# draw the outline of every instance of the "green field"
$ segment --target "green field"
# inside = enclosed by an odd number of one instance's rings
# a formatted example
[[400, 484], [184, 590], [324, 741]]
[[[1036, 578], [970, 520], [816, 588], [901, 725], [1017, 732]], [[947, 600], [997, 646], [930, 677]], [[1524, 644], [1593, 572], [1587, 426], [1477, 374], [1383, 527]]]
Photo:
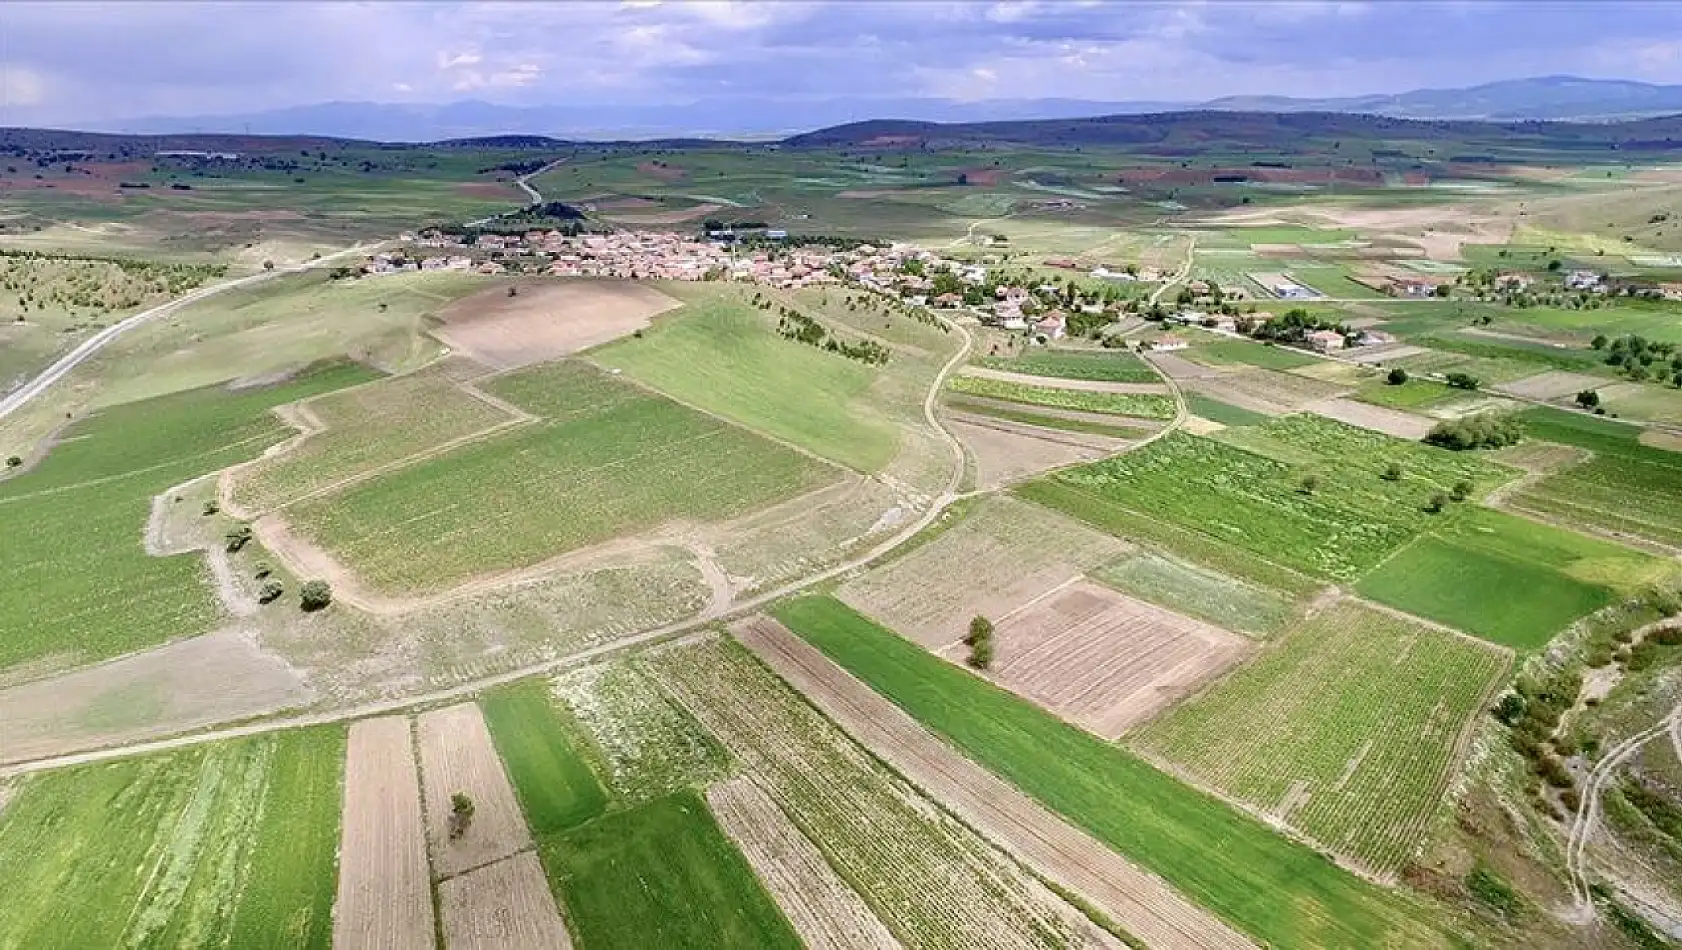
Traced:
[[[1062, 508], [1083, 519], [1106, 527], [1106, 509], [1117, 507], [1177, 524], [1297, 571], [1332, 580], [1354, 580], [1443, 516], [1424, 511], [1431, 497], [1464, 479], [1485, 490], [1517, 474], [1466, 453], [1457, 454], [1307, 415], [1282, 416], [1250, 430], [1317, 459], [1314, 463], [1292, 464], [1208, 439], [1177, 433], [1130, 454], [1059, 472], [1048, 479], [1063, 491], [1024, 491], [1025, 496]], [[1379, 477], [1391, 462], [1402, 465], [1405, 476], [1394, 482]], [[1309, 476], [1319, 480], [1311, 492], [1303, 487]]]
[[232, 392], [213, 387], [110, 408], [72, 426], [35, 470], [0, 482], [0, 533], [31, 542], [0, 545], [0, 670], [26, 660], [54, 656], [76, 661], [101, 659], [171, 639], [207, 632], [221, 614], [197, 554], [158, 558], [147, 555], [141, 544], [153, 496], [176, 484], [253, 457], [293, 432], [267, 411], [273, 406], [370, 380], [375, 374], [356, 365], [329, 365], [276, 386]]
[[0, 914], [0, 946], [23, 948], [156, 947], [327, 948], [331, 945], [344, 739], [342, 727], [323, 727], [48, 773], [29, 779], [0, 816], [0, 886], [6, 894], [6, 913]]
[[338, 556], [375, 587], [403, 591], [434, 590], [478, 573], [522, 567], [569, 550], [676, 519], [721, 521], [834, 480], [837, 470], [753, 433], [634, 386], [578, 361], [542, 365], [497, 379], [487, 386], [497, 395], [542, 417], [542, 421], [491, 440], [466, 445], [338, 491], [306, 500], [289, 509], [295, 526]]
[[1203, 694], [1145, 726], [1132, 741], [1220, 790], [1283, 820], [1326, 845], [1385, 875], [1400, 870], [1414, 853], [1440, 807], [1462, 731], [1506, 666], [1496, 651], [1345, 601], [1304, 620], [1269, 650]]
[[1151, 419], [1169, 419], [1175, 415], [1175, 403], [1171, 396], [1152, 394], [1099, 392], [1029, 385], [975, 376], [954, 376], [947, 381], [951, 392], [1051, 408], [1104, 413]]
[[878, 368], [778, 336], [767, 312], [755, 310], [733, 288], [707, 286], [673, 290], [691, 295], [687, 306], [658, 320], [642, 337], [622, 340], [592, 352], [589, 358], [603, 366], [616, 369], [681, 401], [718, 414], [748, 428], [794, 444], [867, 474], [881, 470], [895, 456], [899, 438], [890, 415], [872, 399], [870, 390], [889, 368]]
[[1240, 340], [1223, 339], [1200, 344], [1190, 349], [1185, 355], [1196, 361], [1211, 365], [1223, 365], [1242, 364], [1283, 371], [1315, 365], [1323, 361], [1294, 349]]
[[1139, 551], [1090, 573], [1095, 579], [1137, 597], [1226, 628], [1261, 636], [1272, 634], [1282, 627], [1296, 612], [1292, 601], [1287, 595], [1248, 584], [1226, 575], [1146, 551]]
[[1014, 357], [984, 357], [977, 361], [980, 365], [993, 369], [1030, 375], [1081, 380], [1127, 382], [1157, 382], [1159, 378], [1156, 372], [1140, 358], [1122, 350], [1083, 350], [1031, 348]]
[[1259, 940], [1275, 946], [1426, 946], [1443, 943], [1422, 911], [1341, 869], [1309, 848], [1292, 842], [1259, 822], [1171, 778], [1124, 750], [1062, 721], [880, 627], [829, 597], [807, 597], [781, 603], [773, 612], [796, 633], [977, 761]]
[[1186, 392], [1184, 396], [1189, 412], [1194, 415], [1230, 427], [1238, 427], [1259, 425], [1269, 420], [1267, 415], [1230, 404], [1196, 393]]
[[575, 828], [603, 814], [608, 798], [587, 761], [578, 753], [551, 700], [547, 683], [541, 680], [527, 680], [486, 693], [480, 700], [482, 712], [533, 834], [538, 839]]
[[1577, 446], [1595, 452], [1595, 458], [1548, 476], [1511, 498], [1510, 505], [1571, 525], [1682, 547], [1682, 504], [1682, 454], [1640, 444], [1638, 428], [1581, 413], [1537, 407], [1522, 414], [1530, 438]]
[[1361, 386], [1354, 399], [1376, 405], [1405, 410], [1424, 408], [1456, 398], [1465, 392], [1435, 381], [1413, 378], [1400, 385], [1392, 385], [1382, 380]]

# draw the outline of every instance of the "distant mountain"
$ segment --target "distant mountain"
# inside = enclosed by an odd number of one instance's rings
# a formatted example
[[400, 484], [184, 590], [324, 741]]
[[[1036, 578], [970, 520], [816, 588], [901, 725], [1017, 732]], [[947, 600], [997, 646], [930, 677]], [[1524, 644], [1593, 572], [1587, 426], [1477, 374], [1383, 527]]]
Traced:
[[1227, 111], [1262, 112], [1345, 112], [1423, 119], [1535, 120], [1613, 120], [1682, 113], [1682, 85], [1661, 85], [1619, 80], [1593, 80], [1565, 75], [1504, 81], [1460, 89], [1422, 89], [1395, 95], [1373, 95], [1342, 98], [1310, 99], [1268, 96], [1236, 96], [1205, 102], [1200, 108]]

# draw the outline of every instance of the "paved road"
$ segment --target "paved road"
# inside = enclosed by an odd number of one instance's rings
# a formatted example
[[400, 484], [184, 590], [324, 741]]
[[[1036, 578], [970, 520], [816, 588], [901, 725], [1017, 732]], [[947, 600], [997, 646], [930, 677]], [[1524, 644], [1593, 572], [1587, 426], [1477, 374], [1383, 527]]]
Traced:
[[29, 382], [0, 400], [0, 421], [14, 413], [38, 397], [77, 366], [91, 358], [101, 349], [132, 329], [167, 315], [184, 306], [227, 291], [267, 280], [285, 274], [298, 272], [322, 265], [343, 256], [367, 252], [377, 245], [359, 245], [301, 264], [259, 273], [198, 289], [172, 301], [130, 316], [100, 331], [70, 351]]
[[[562, 158], [551, 162], [534, 171], [519, 177], [514, 181], [515, 185], [525, 192], [528, 198], [528, 205], [541, 204], [544, 200], [543, 195], [530, 184], [531, 179], [541, 175], [564, 163], [566, 159]], [[480, 227], [499, 216], [492, 215], [466, 223], [468, 227]]]

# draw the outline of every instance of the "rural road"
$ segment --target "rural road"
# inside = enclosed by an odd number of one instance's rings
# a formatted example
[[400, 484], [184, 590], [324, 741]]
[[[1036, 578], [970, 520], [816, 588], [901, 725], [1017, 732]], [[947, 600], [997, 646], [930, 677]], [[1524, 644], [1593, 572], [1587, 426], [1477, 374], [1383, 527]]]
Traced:
[[[534, 171], [516, 178], [513, 183], [525, 193], [529, 199], [526, 206], [541, 204], [544, 200], [542, 194], [529, 184], [530, 180], [551, 170], [566, 162], [565, 157], [553, 161]], [[479, 227], [500, 216], [500, 213], [465, 223], [469, 227]]]
[[258, 273], [198, 289], [174, 300], [130, 316], [100, 331], [74, 348], [33, 379], [0, 400], [0, 420], [4, 419], [38, 397], [55, 383], [117, 338], [135, 328], [171, 313], [184, 306], [233, 289], [264, 281], [285, 274], [301, 272], [347, 255], [364, 253], [376, 245], [358, 245], [300, 264]]

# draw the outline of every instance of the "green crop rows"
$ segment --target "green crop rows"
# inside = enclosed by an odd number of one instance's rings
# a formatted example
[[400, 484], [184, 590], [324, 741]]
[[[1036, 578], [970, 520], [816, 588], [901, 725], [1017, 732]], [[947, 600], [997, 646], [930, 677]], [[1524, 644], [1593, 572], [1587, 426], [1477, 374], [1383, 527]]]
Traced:
[[0, 819], [0, 888], [5, 894], [5, 913], [0, 913], [0, 946], [24, 948], [150, 947], [327, 948], [331, 944], [344, 738], [341, 727], [322, 727], [56, 772], [30, 779]]
[[1219, 340], [1198, 345], [1186, 354], [1197, 361], [1215, 365], [1242, 364], [1281, 371], [1320, 364], [1321, 360], [1293, 349], [1239, 340]]
[[1528, 433], [1534, 438], [1582, 447], [1595, 452], [1594, 459], [1548, 476], [1515, 496], [1512, 505], [1572, 524], [1644, 538], [1676, 547], [1682, 544], [1682, 454], [1639, 444], [1639, 428], [1562, 410], [1535, 408], [1524, 413]]
[[1143, 729], [1134, 739], [1139, 746], [1167, 758], [1217, 788], [1284, 819], [1322, 843], [1354, 857], [1379, 873], [1395, 873], [1416, 850], [1441, 800], [1460, 734], [1505, 666], [1499, 652], [1346, 601], [1313, 616], [1249, 666], [1243, 667], [1208, 693], [1180, 706]]
[[1155, 371], [1136, 356], [1121, 350], [1074, 350], [1033, 348], [1015, 357], [985, 357], [978, 361], [983, 366], [994, 369], [1038, 376], [1097, 381], [1132, 382], [1157, 382], [1159, 378]]
[[1052, 408], [1096, 412], [1154, 419], [1171, 419], [1175, 412], [1175, 403], [1169, 395], [1099, 392], [1027, 385], [1006, 381], [974, 376], [955, 376], [948, 381], [949, 388], [954, 392]]
[[563, 361], [496, 380], [492, 387], [500, 396], [546, 417], [542, 422], [484, 442], [465, 445], [336, 492], [311, 498], [290, 509], [296, 525], [342, 558], [375, 586], [405, 591], [433, 589], [481, 572], [521, 567], [553, 555], [677, 518], [711, 521], [732, 517], [830, 481], [837, 470], [750, 432], [615, 379], [584, 363]]
[[1159, 771], [1122, 749], [1068, 724], [882, 628], [830, 597], [807, 597], [781, 603], [774, 612], [791, 629], [971, 757], [1266, 944], [1276, 946], [1402, 946], [1438, 943], [1423, 912], [1342, 870], [1311, 849], [1291, 842], [1257, 821]]
[[1193, 414], [1228, 427], [1237, 427], [1258, 425], [1266, 422], [1269, 416], [1196, 393], [1189, 392], [1184, 394], [1189, 411]]
[[1226, 628], [1264, 636], [1279, 630], [1295, 613], [1292, 602], [1281, 594], [1244, 583], [1226, 575], [1191, 565], [1169, 557], [1140, 551], [1091, 573], [1094, 578], [1131, 595]]
[[574, 828], [602, 814], [608, 799], [587, 762], [577, 751], [551, 704], [546, 682], [529, 680], [490, 692], [480, 700], [482, 712], [534, 836], [539, 838]]

